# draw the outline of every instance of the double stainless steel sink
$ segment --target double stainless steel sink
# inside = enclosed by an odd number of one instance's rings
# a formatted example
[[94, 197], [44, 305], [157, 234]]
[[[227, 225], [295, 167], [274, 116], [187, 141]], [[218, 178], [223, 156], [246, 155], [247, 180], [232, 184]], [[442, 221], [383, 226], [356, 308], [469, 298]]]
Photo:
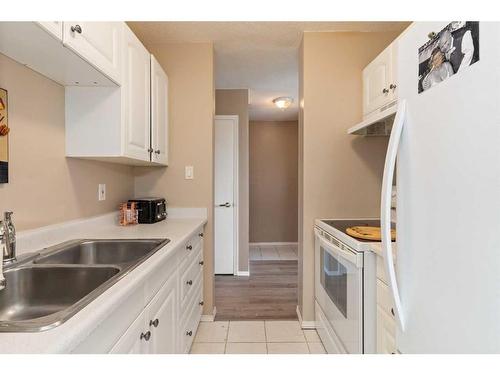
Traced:
[[134, 239], [132, 240], [75, 240], [51, 247], [11, 265], [4, 267], [4, 274], [7, 284], [6, 288], [0, 292], [0, 332], [18, 332], [41, 331], [58, 326], [82, 309], [136, 267], [171, 241], [167, 239]]

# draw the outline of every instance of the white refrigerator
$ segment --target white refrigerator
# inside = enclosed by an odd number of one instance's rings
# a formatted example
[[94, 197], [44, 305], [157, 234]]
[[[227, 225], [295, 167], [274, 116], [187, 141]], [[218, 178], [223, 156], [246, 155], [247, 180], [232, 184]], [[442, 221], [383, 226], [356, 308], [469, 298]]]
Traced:
[[[479, 22], [472, 34], [453, 30], [461, 27], [459, 23], [449, 26], [450, 22], [415, 22], [398, 39], [398, 76], [399, 104], [388, 147], [382, 192], [381, 218], [385, 263], [394, 300], [397, 323], [396, 344], [400, 353], [500, 353], [500, 23]], [[390, 223], [390, 192], [394, 169], [396, 170], [397, 195], [397, 255], [393, 258], [389, 233]], [[471, 44], [474, 51], [474, 60], [460, 66], [457, 61], [469, 59]], [[434, 38], [429, 33], [445, 30]]]

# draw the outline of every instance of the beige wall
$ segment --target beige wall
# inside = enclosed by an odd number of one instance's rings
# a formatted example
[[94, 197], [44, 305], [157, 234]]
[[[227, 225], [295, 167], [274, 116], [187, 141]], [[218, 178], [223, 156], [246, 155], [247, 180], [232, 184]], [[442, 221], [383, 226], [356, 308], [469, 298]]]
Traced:
[[[133, 194], [134, 185], [132, 168], [113, 164], [65, 158], [64, 88], [61, 86], [0, 54], [0, 87], [7, 89], [9, 97], [9, 126], [11, 130], [9, 137], [9, 184], [0, 184], [0, 211], [13, 210], [17, 230], [29, 229], [73, 219], [101, 214], [115, 210], [119, 202], [129, 199]], [[100, 203], [97, 199], [98, 183], [105, 183], [107, 188], [107, 200]]]
[[313, 226], [315, 218], [329, 217], [334, 218], [379, 217], [379, 200], [384, 158], [388, 139], [384, 137], [366, 138], [348, 135], [345, 130], [362, 119], [362, 86], [361, 73], [363, 68], [386, 46], [398, 35], [394, 32], [385, 33], [304, 33], [300, 54], [300, 101], [299, 128], [302, 149], [300, 170], [301, 182], [299, 200], [300, 209], [299, 226], [300, 233], [299, 238], [299, 305], [303, 319], [307, 321], [314, 320], [314, 241]]
[[[149, 49], [165, 70], [169, 78], [169, 96], [170, 120], [169, 166], [165, 168], [153, 168], [145, 167], [135, 168], [135, 196], [161, 196], [166, 198], [170, 207], [207, 207], [209, 211], [209, 218], [205, 234], [204, 259], [205, 263], [204, 280], [204, 314], [212, 314], [214, 301], [213, 248], [213, 129], [214, 101], [213, 46], [209, 43], [181, 43], [175, 44], [148, 45]], [[194, 166], [194, 180], [184, 180], [184, 168], [188, 165]]]
[[248, 105], [248, 89], [216, 89], [215, 110], [216, 115], [239, 115], [239, 127], [238, 132], [239, 144], [238, 167], [239, 191], [238, 198], [239, 208], [238, 212], [239, 220], [239, 236], [238, 271], [248, 271], [249, 263], [248, 264], [249, 252], [248, 244], [249, 242], [249, 145], [249, 128]]
[[298, 121], [267, 121], [265, 122], [250, 122], [250, 242], [297, 242], [298, 206]]

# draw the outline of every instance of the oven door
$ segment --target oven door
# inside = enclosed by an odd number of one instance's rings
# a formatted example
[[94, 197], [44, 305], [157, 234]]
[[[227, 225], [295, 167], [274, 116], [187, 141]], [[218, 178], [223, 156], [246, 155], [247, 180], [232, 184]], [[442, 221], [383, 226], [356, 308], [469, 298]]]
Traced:
[[316, 229], [315, 244], [315, 279], [316, 299], [341, 344], [347, 353], [363, 353], [363, 304], [363, 258], [361, 254], [340, 247], [334, 243], [335, 240], [329, 241]]

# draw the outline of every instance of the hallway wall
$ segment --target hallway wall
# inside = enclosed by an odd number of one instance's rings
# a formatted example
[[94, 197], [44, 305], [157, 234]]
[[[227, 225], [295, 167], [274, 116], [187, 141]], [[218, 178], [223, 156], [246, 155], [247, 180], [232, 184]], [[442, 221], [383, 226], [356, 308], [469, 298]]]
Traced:
[[250, 243], [269, 242], [297, 242], [298, 234], [298, 121], [266, 121], [264, 122], [250, 122]]

